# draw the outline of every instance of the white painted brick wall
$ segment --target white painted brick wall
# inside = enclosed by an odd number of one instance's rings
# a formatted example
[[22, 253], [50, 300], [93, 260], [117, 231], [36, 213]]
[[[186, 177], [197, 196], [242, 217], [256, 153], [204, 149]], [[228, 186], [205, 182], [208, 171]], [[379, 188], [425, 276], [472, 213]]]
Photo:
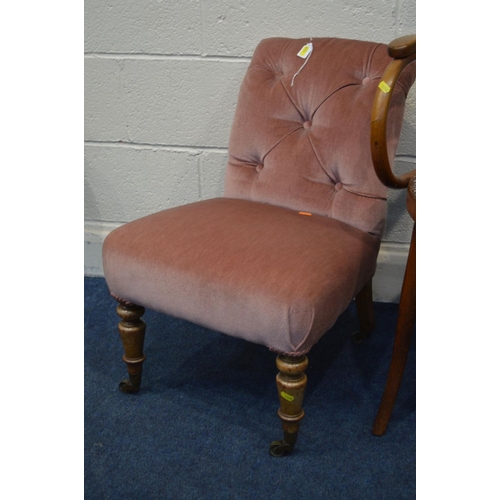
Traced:
[[123, 222], [147, 215], [156, 211], [199, 200], [198, 160], [199, 152], [173, 151], [161, 148], [115, 146], [95, 144], [85, 146], [85, 210], [91, 220], [119, 222]]
[[84, 84], [85, 100], [85, 140], [92, 140], [99, 136], [99, 131], [102, 130], [106, 141], [117, 141], [126, 139], [127, 122], [125, 109], [122, 103], [121, 69], [119, 60], [105, 59], [85, 58], [85, 80]]
[[200, 0], [182, 0], [178, 1], [166, 0], [85, 0], [85, 53], [102, 53], [201, 54], [203, 47], [203, 23]]
[[204, 2], [204, 35], [205, 49], [209, 54], [228, 55], [252, 55], [253, 49], [261, 39], [271, 36], [298, 37], [310, 36], [315, 37], [331, 36], [388, 42], [394, 39], [396, 2], [392, 0], [297, 0], [251, 1], [217, 0]]
[[[262, 38], [274, 36], [297, 37], [333, 36], [387, 42], [401, 35], [415, 32], [415, 0], [211, 0], [142, 0], [85, 0], [85, 206], [86, 232], [93, 244], [112, 227], [161, 209], [221, 195], [229, 134], [240, 83], [255, 47]], [[406, 248], [410, 238], [412, 223], [406, 212], [404, 194], [392, 191], [384, 244]], [[416, 154], [416, 93], [414, 88], [409, 97], [396, 168], [406, 171], [414, 166]], [[93, 262], [88, 265], [99, 275], [99, 263]], [[99, 253], [94, 248], [91, 253], [93, 258]]]
[[[129, 58], [118, 61], [89, 56], [86, 60], [89, 70], [93, 75], [102, 69], [103, 79], [96, 81], [94, 87], [89, 83], [90, 91], [87, 96], [87, 140], [106, 142], [110, 140], [110, 131], [122, 141], [135, 144], [226, 147], [237, 98], [239, 86], [248, 65], [247, 61], [225, 61], [197, 59], [164, 59], [150, 56], [146, 59]], [[114, 94], [115, 89], [119, 91], [118, 95]], [[118, 64], [120, 71], [115, 71]], [[120, 118], [121, 124], [115, 123]]]

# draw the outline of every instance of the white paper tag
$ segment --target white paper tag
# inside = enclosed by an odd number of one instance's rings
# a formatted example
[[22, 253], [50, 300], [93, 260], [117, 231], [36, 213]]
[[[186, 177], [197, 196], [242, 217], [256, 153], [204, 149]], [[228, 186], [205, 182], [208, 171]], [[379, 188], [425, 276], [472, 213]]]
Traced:
[[312, 49], [312, 43], [307, 43], [309, 44], [304, 45], [301, 49], [296, 55], [304, 59], [308, 56]]

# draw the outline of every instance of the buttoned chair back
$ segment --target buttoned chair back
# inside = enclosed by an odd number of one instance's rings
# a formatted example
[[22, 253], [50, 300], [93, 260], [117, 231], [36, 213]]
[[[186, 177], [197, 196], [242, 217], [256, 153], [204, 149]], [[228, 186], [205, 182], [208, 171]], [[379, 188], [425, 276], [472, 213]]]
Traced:
[[[334, 218], [380, 238], [384, 228], [386, 209], [387, 189], [379, 180], [373, 168], [370, 147], [370, 117], [376, 90], [391, 59], [384, 44], [332, 38], [312, 39], [312, 50], [303, 69], [297, 74], [305, 60], [296, 55], [311, 40], [301, 39], [272, 38], [262, 41], [257, 48], [242, 84], [229, 143], [229, 155], [225, 185], [225, 196], [263, 202]], [[387, 134], [389, 155], [394, 156], [403, 120], [405, 99], [414, 79], [414, 72], [410, 69], [403, 74], [393, 92]]]

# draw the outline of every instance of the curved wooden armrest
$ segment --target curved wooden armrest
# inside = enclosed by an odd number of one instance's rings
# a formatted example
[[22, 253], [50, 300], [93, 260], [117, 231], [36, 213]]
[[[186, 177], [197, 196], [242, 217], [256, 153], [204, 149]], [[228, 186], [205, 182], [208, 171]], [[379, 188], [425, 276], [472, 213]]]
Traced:
[[409, 35], [398, 38], [389, 43], [388, 48], [388, 55], [395, 59], [400, 59], [405, 58], [415, 53], [416, 53], [416, 35], [412, 34], [414, 35]]
[[373, 164], [378, 177], [384, 185], [394, 188], [406, 188], [412, 177], [416, 175], [415, 170], [398, 177], [392, 171], [387, 149], [386, 128], [389, 107], [394, 87], [401, 73], [407, 65], [416, 60], [416, 35], [410, 35], [396, 39], [388, 45], [388, 54], [394, 58], [388, 66], [383, 75], [382, 80], [376, 92], [371, 119], [371, 148]]

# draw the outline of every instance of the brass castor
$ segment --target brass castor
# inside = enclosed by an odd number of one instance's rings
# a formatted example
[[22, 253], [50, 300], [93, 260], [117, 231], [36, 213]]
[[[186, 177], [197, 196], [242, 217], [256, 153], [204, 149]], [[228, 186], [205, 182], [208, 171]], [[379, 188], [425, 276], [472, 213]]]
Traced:
[[[139, 377], [135, 376], [137, 377], [130, 376], [130, 379], [126, 379], [122, 380], [119, 384], [119, 390], [123, 393], [128, 394], [135, 393], [139, 392], [141, 379], [140, 374]], [[137, 380], [132, 380], [135, 378]]]
[[275, 457], [281, 457], [292, 450], [290, 450], [290, 445], [287, 444], [282, 441], [273, 441], [270, 446], [269, 450], [271, 455]]
[[272, 442], [269, 449], [271, 455], [275, 457], [281, 457], [292, 452], [294, 448], [297, 437], [297, 433], [292, 434], [290, 433], [284, 433], [284, 439], [282, 440]]
[[359, 344], [366, 340], [370, 336], [370, 332], [357, 330], [351, 335], [351, 339], [353, 343]]

